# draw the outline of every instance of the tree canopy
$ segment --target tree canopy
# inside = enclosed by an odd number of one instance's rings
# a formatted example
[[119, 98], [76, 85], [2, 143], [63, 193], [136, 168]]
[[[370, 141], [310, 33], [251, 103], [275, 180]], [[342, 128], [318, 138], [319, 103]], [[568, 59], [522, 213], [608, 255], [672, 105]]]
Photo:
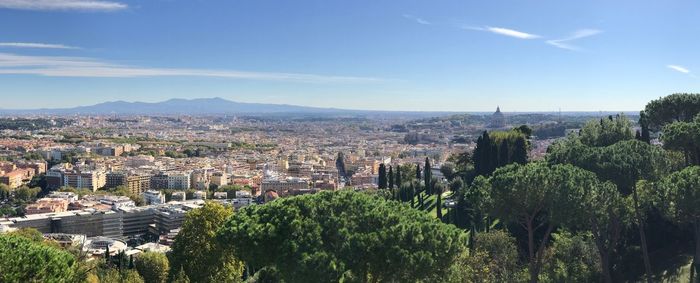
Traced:
[[241, 280], [243, 265], [233, 254], [223, 252], [225, 245], [215, 240], [216, 232], [233, 213], [233, 209], [214, 202], [207, 202], [203, 207], [189, 211], [186, 216], [180, 231], [176, 237], [169, 257], [171, 269], [170, 275], [173, 279], [182, 268], [186, 276], [194, 282], [213, 282], [222, 281], [229, 282]]
[[274, 268], [285, 282], [336, 282], [353, 279], [366, 282], [391, 281], [403, 282], [424, 280], [440, 275], [451, 267], [453, 261], [465, 248], [466, 235], [454, 226], [444, 224], [430, 215], [394, 201], [386, 201], [378, 197], [350, 191], [327, 192], [282, 199], [265, 205], [246, 207], [229, 219], [219, 233], [219, 240], [233, 247], [232, 251], [255, 269]]
[[74, 257], [68, 252], [19, 235], [0, 235], [0, 271], [0, 282], [71, 282], [76, 279], [76, 271], [77, 263]]
[[645, 117], [647, 119], [649, 126], [653, 129], [659, 130], [667, 124], [674, 122], [689, 122], [700, 113], [700, 94], [682, 93], [676, 93], [649, 102], [644, 109]]

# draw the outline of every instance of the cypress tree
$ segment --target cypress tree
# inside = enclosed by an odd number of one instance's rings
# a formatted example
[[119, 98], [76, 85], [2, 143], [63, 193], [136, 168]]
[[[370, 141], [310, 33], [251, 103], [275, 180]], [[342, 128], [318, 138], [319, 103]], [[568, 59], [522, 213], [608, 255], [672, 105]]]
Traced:
[[419, 182], [421, 179], [421, 169], [420, 164], [416, 164], [416, 178]]
[[491, 139], [487, 131], [484, 131], [481, 137], [478, 138], [476, 148], [474, 152], [474, 158], [475, 170], [478, 175], [488, 175], [494, 171], [497, 166], [498, 160], [498, 149], [494, 143]]
[[513, 151], [511, 159], [511, 162], [519, 163], [520, 164], [526, 164], [528, 161], [527, 143], [525, 139], [525, 137], [518, 137], [515, 141], [513, 147]]
[[379, 165], [378, 176], [378, 188], [381, 189], [386, 189], [387, 187], [387, 175], [385, 166], [383, 163]]
[[425, 190], [427, 194], [432, 194], [431, 179], [432, 179], [431, 172], [431, 167], [430, 162], [428, 157], [425, 158], [425, 163], [424, 170], [423, 168], [424, 174]]
[[105, 256], [105, 261], [108, 267], [109, 266], [111, 265], [111, 257], [110, 252], [108, 244], [106, 247]]
[[485, 175], [489, 175], [493, 173], [498, 166], [498, 145], [495, 144], [495, 140], [489, 138], [489, 142], [487, 145], [489, 149], [489, 153], [487, 156], [486, 161], [488, 165], [488, 169]]
[[411, 206], [413, 209], [415, 203], [414, 200], [416, 191], [416, 187], [415, 187], [413, 182], [411, 182], [410, 187], [410, 200]]
[[482, 175], [484, 170], [484, 165], [482, 161], [483, 159], [482, 157], [484, 149], [483, 142], [483, 133], [482, 136], [477, 137], [476, 146], [473, 153], [473, 161], [475, 169], [475, 173], [478, 175]]
[[397, 187], [401, 187], [402, 186], [402, 182], [400, 166], [401, 165], [397, 166], [397, 171], [395, 175], [395, 180]]
[[510, 163], [509, 151], [508, 140], [504, 139], [505, 140], [501, 140], [501, 143], [498, 150], [498, 162], [497, 167], [498, 167], [504, 166]]
[[393, 190], [394, 186], [394, 178], [393, 167], [391, 166], [389, 166], [388, 179], [388, 188], [391, 190]]

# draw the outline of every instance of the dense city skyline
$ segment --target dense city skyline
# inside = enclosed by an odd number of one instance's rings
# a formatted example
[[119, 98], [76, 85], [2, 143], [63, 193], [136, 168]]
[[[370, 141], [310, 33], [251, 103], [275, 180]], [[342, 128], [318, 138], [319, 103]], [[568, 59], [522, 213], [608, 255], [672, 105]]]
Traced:
[[446, 1], [439, 4], [418, 1], [377, 3], [370, 1], [339, 3], [308, 1], [290, 3], [280, 2], [105, 1], [61, 0], [54, 1], [0, 0], [0, 25], [10, 27], [0, 35], [0, 91], [4, 99], [1, 109], [65, 108], [118, 100], [154, 102], [175, 98], [221, 97], [232, 101], [284, 104], [366, 110], [469, 111], [492, 111], [495, 105], [514, 111], [631, 111], [642, 109], [645, 102], [671, 93], [697, 91], [699, 81], [694, 72], [700, 63], [695, 55], [700, 27], [692, 23], [699, 4], [689, 1], [656, 3], [649, 1], [588, 1], [581, 3], [562, 3], [555, 1], [520, 3], [512, 1], [473, 3]]

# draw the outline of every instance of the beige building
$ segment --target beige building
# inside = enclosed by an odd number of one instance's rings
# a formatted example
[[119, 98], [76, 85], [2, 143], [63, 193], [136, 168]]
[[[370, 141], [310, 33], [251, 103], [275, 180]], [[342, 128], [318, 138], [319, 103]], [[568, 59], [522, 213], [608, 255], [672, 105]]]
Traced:
[[224, 186], [228, 185], [228, 176], [226, 173], [220, 172], [216, 172], [212, 174], [211, 179], [211, 184], [215, 185], [218, 187]]
[[89, 189], [93, 191], [102, 188], [106, 185], [106, 173], [99, 171], [72, 171], [70, 172], [65, 172], [63, 175], [63, 186], [66, 186], [78, 188], [84, 188]]
[[53, 198], [43, 198], [38, 200], [34, 203], [27, 205], [25, 209], [25, 214], [29, 215], [33, 214], [50, 213], [60, 212], [64, 212], [68, 210], [69, 201], [67, 199]]
[[111, 172], [106, 175], [106, 188], [114, 188], [120, 186], [124, 186], [128, 188], [132, 193], [136, 194], [140, 194], [145, 191], [150, 189], [151, 181], [151, 176], [144, 174], [132, 174], [124, 172]]

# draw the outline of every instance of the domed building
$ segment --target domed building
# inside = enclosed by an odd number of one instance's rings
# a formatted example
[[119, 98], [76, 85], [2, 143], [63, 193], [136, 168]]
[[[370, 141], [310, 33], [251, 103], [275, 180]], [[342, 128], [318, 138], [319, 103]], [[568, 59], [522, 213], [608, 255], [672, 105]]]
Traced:
[[501, 111], [500, 112], [500, 107], [497, 107], [497, 108], [496, 112], [492, 115], [491, 120], [489, 126], [489, 128], [502, 128], [506, 127], [506, 122], [505, 117]]

